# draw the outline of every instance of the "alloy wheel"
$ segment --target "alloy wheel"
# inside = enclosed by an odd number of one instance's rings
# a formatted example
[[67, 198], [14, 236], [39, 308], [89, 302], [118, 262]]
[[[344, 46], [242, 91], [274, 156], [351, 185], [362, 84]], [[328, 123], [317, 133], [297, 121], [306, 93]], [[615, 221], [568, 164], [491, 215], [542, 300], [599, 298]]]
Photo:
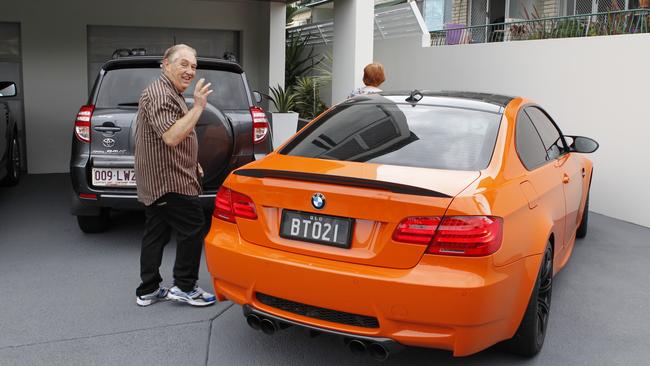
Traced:
[[537, 325], [537, 339], [541, 341], [543, 340], [548, 322], [550, 311], [553, 274], [553, 259], [551, 247], [547, 247], [543, 260], [542, 269], [540, 275], [540, 283], [538, 291], [537, 306], [537, 316], [538, 320]]

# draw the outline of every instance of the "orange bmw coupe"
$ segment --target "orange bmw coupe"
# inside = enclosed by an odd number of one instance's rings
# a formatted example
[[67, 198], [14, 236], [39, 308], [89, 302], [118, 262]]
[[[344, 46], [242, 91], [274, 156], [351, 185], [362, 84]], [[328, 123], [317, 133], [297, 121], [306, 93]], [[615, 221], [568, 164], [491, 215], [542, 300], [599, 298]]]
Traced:
[[241, 304], [249, 326], [271, 334], [290, 325], [342, 336], [352, 351], [383, 359], [406, 345], [451, 350], [455, 356], [470, 355], [502, 341], [515, 353], [530, 357], [541, 351], [548, 323], [554, 275], [569, 261], [576, 239], [587, 234], [589, 192], [593, 167], [583, 154], [595, 151], [599, 144], [587, 137], [563, 135], [548, 113], [527, 98], [460, 92], [436, 93], [414, 91], [361, 96], [342, 102], [322, 114], [269, 156], [238, 169], [227, 178], [216, 197], [212, 228], [206, 239], [206, 258], [217, 296]]

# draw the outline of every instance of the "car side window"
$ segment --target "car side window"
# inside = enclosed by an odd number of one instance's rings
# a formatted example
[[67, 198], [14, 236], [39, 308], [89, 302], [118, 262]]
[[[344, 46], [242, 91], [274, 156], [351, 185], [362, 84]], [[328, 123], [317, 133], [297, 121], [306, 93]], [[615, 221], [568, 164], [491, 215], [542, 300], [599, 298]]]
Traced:
[[523, 110], [517, 116], [515, 135], [516, 150], [523, 164], [528, 170], [532, 170], [546, 163], [547, 159], [546, 149], [540, 137], [531, 120]]
[[543, 111], [536, 107], [529, 107], [524, 109], [525, 111], [531, 119], [541, 138], [546, 150], [549, 160], [554, 160], [568, 151], [565, 147], [564, 142], [561, 137], [561, 133], [560, 132], [553, 122]]

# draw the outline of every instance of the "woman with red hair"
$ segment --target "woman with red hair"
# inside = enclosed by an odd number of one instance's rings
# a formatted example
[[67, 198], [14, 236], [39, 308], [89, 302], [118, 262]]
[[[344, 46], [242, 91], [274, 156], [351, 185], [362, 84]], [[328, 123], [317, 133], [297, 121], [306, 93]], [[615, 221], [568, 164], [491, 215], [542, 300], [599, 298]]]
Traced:
[[379, 87], [385, 80], [384, 67], [379, 63], [371, 63], [364, 68], [364, 72], [363, 81], [365, 85], [364, 87], [356, 89], [351, 93], [349, 97], [353, 97], [359, 95], [365, 95], [369, 94], [378, 93], [382, 91]]

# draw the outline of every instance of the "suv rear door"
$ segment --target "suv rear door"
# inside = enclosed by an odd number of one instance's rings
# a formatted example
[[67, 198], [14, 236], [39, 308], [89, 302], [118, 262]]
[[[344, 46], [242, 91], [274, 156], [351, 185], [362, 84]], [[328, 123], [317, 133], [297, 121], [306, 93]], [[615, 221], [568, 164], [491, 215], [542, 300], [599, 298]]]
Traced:
[[[95, 107], [91, 122], [91, 184], [96, 187], [134, 187], [135, 183], [133, 173], [138, 101], [142, 91], [160, 76], [159, 61], [154, 59], [110, 62], [102, 69], [94, 92], [92, 103]], [[238, 156], [252, 156], [252, 119], [250, 111], [251, 100], [246, 79], [240, 67], [236, 64], [213, 62], [199, 60], [196, 79], [203, 78], [212, 83], [213, 92], [208, 99], [208, 104], [196, 126], [199, 143], [199, 161], [204, 169], [205, 175], [203, 184], [206, 191], [215, 191], [221, 183], [234, 159]], [[192, 93], [195, 85], [191, 85], [184, 94], [189, 108], [193, 105]]]

